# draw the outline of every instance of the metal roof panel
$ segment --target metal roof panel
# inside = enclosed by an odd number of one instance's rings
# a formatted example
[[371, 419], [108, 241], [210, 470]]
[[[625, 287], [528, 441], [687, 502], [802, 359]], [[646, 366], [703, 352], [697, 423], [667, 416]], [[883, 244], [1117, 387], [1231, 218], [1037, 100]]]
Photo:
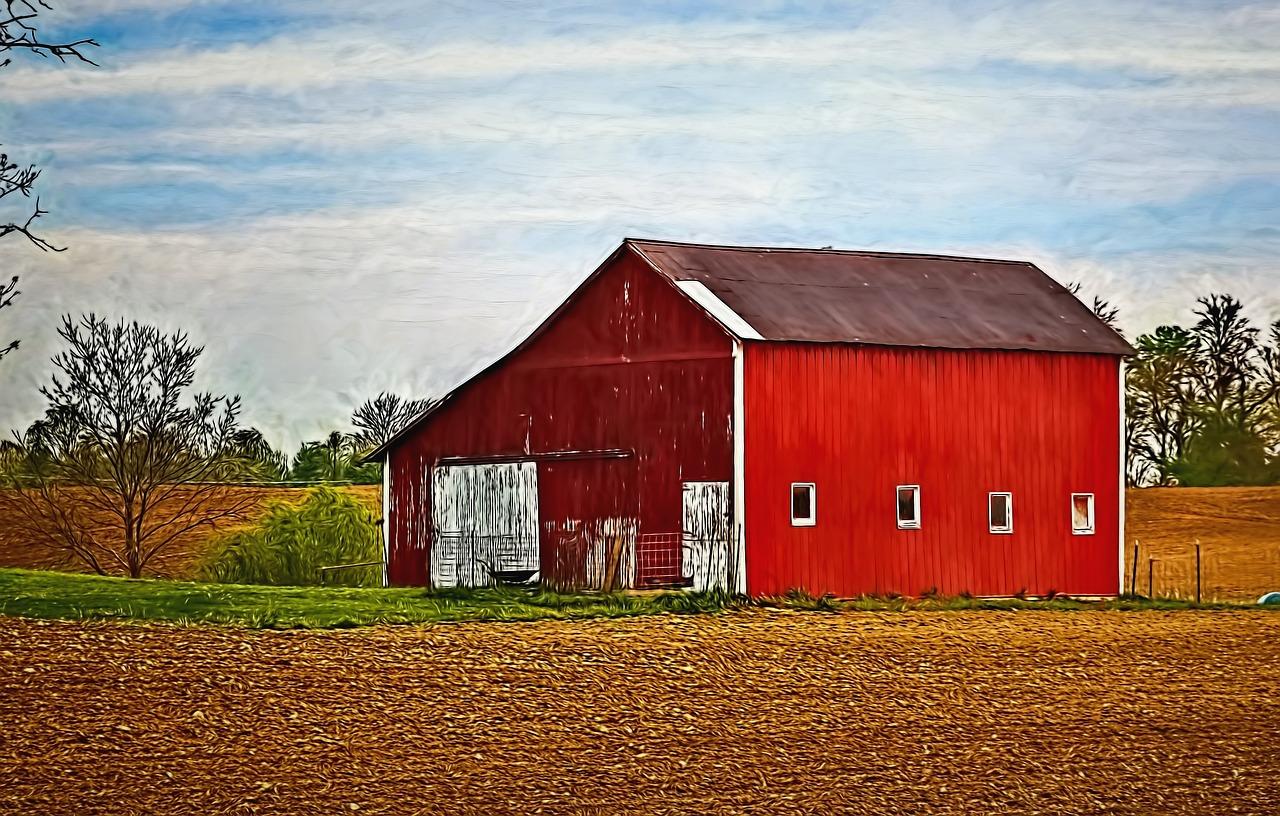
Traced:
[[658, 271], [675, 281], [698, 281], [768, 341], [849, 342], [883, 345], [967, 349], [1019, 349], [1128, 355], [1134, 352], [1131, 346], [1064, 287], [1031, 263], [1021, 261], [839, 250], [719, 246], [627, 239]]

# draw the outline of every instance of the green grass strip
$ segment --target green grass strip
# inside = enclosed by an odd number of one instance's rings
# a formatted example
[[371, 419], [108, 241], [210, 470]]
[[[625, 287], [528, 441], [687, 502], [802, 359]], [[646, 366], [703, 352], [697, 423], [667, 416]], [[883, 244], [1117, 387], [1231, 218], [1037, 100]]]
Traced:
[[74, 619], [112, 618], [183, 622], [212, 622], [259, 628], [338, 628], [378, 624], [428, 623], [472, 620], [517, 621], [628, 616], [667, 613], [704, 613], [722, 610], [729, 599], [713, 594], [666, 593], [626, 594], [564, 594], [513, 588], [436, 591], [414, 588], [281, 587], [130, 579], [34, 570], [0, 569], [0, 614], [35, 618]]
[[281, 587], [128, 579], [46, 571], [0, 569], [0, 615], [55, 619], [120, 619], [227, 624], [256, 628], [339, 628], [383, 624], [606, 618], [656, 614], [708, 614], [731, 608], [756, 606], [814, 612], [877, 612], [995, 610], [1081, 611], [1086, 610], [1144, 611], [1259, 609], [1277, 611], [1280, 607], [1222, 603], [1195, 604], [1184, 600], [1131, 598], [1094, 602], [1067, 599], [1035, 600], [943, 597], [931, 598], [865, 597], [840, 600], [794, 592], [782, 597], [750, 601], [717, 593], [554, 593], [536, 589], [503, 588], [431, 591], [420, 588]]

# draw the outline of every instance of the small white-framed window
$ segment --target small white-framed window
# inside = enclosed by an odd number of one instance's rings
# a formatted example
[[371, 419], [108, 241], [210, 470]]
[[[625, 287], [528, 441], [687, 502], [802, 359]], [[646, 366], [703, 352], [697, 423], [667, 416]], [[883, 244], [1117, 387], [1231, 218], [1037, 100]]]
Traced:
[[895, 488], [897, 528], [902, 529], [919, 529], [921, 525], [920, 502], [920, 489], [918, 485], [900, 485]]
[[1094, 493], [1072, 493], [1071, 498], [1071, 522], [1073, 535], [1093, 535], [1095, 530]]
[[989, 497], [989, 531], [993, 533], [1008, 534], [1013, 532], [1013, 513], [1012, 492], [990, 492]]
[[792, 483], [790, 491], [790, 510], [792, 526], [816, 526], [816, 487], [814, 483]]

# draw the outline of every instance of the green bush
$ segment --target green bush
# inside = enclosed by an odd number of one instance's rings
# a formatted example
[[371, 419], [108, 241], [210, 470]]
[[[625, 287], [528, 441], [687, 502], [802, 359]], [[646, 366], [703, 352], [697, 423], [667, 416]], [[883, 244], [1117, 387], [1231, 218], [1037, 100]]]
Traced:
[[[382, 558], [381, 536], [372, 514], [358, 499], [327, 487], [312, 489], [301, 504], [273, 503], [264, 518], [254, 526], [227, 534], [218, 543], [201, 576], [205, 580], [224, 583], [306, 586], [321, 584], [321, 567], [375, 561]], [[325, 580], [326, 584], [346, 586], [374, 585], [380, 583], [381, 566], [332, 571]]]

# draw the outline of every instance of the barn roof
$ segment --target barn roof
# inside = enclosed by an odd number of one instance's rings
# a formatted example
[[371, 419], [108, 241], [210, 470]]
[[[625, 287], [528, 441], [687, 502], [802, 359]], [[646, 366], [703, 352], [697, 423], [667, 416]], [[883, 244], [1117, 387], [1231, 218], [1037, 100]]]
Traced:
[[957, 349], [1006, 349], [1129, 355], [1135, 350], [1070, 292], [1029, 262], [933, 255], [821, 249], [725, 246], [627, 238], [564, 302], [515, 348], [450, 392], [362, 460], [374, 462], [471, 384], [495, 370], [541, 335], [597, 276], [628, 250], [636, 252], [729, 332], [744, 340], [853, 343]]
[[1124, 355], [1133, 353], [1132, 347], [1065, 288], [1030, 262], [929, 255], [839, 250], [724, 246], [627, 239], [629, 245], [727, 328], [741, 338], [777, 341], [838, 342], [957, 349], [1000, 349], [1081, 352]]

